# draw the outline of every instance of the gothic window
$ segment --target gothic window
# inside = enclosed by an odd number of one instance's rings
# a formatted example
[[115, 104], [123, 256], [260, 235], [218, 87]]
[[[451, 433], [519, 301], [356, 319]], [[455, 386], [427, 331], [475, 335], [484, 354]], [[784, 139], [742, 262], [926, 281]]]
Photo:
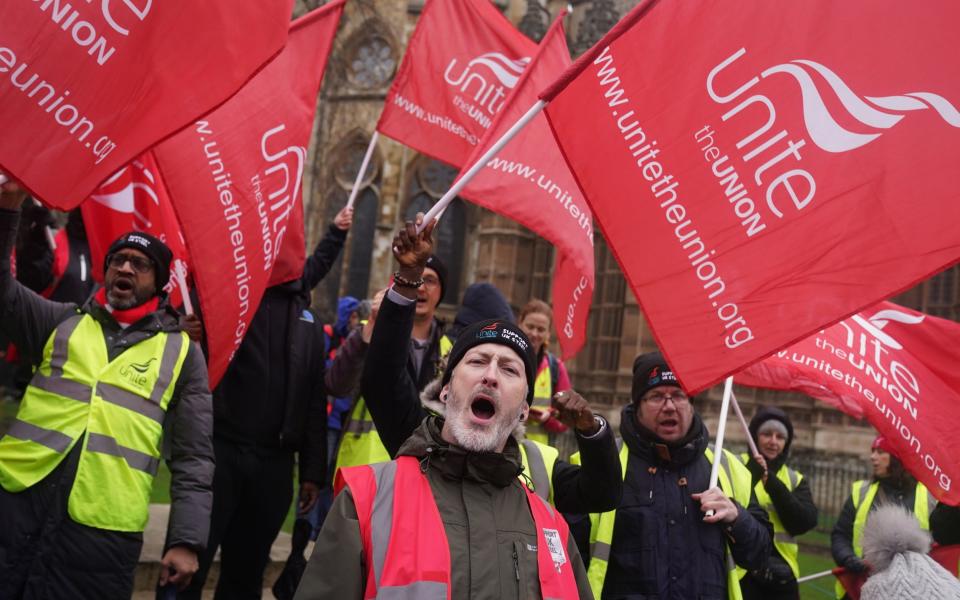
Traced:
[[922, 311], [935, 316], [956, 320], [960, 320], [960, 266], [954, 266], [929, 279], [926, 283]]
[[620, 348], [625, 298], [626, 282], [618, 264], [601, 236], [596, 235], [595, 253], [596, 259], [595, 292], [588, 324], [587, 347], [587, 367], [589, 371], [617, 372], [619, 368]]
[[[349, 295], [361, 299], [368, 298], [373, 247], [377, 220], [379, 212], [380, 159], [375, 151], [370, 163], [359, 184], [359, 191], [354, 202], [354, 216], [347, 246], [323, 282], [323, 301], [327, 308], [335, 309], [339, 295]], [[325, 198], [327, 209], [327, 223], [332, 223], [334, 216], [345, 206], [370, 140], [362, 132], [353, 132], [331, 154], [334, 185], [330, 186]]]
[[[465, 256], [466, 232], [467, 219], [466, 207], [461, 199], [456, 198], [448, 207], [440, 221], [434, 236], [437, 254], [448, 269], [444, 303], [455, 304], [459, 303]], [[426, 213], [452, 185], [457, 173], [455, 169], [438, 161], [421, 156], [413, 165], [413, 173], [407, 191], [407, 207], [403, 215], [404, 219], [413, 219], [418, 212]]]
[[377, 28], [373, 27], [374, 33], [369, 33], [372, 25], [366, 24], [359, 29], [364, 33], [347, 43], [346, 57], [347, 75], [351, 84], [358, 89], [369, 90], [382, 88], [390, 81], [394, 74], [397, 66], [397, 56], [393, 46], [384, 35], [375, 32]]

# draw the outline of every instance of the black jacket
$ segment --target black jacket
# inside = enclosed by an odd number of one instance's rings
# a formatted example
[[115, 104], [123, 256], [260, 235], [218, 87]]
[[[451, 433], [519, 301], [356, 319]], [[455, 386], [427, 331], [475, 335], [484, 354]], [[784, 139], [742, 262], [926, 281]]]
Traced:
[[[855, 572], [859, 572], [865, 569], [865, 565], [860, 557], [856, 555], [853, 546], [853, 529], [857, 510], [854, 506], [852, 495], [846, 501], [831, 533], [831, 552], [836, 564]], [[903, 507], [912, 513], [915, 505], [916, 481], [911, 477], [902, 475], [898, 477], [888, 477], [880, 480], [880, 487], [870, 508], [871, 512], [884, 502], [896, 504]]]
[[326, 395], [324, 391], [324, 347], [322, 323], [308, 310], [311, 291], [329, 271], [342, 249], [347, 232], [332, 226], [306, 261], [301, 279], [268, 288], [265, 293], [244, 338], [224, 376], [214, 391], [215, 436], [234, 443], [259, 447], [265, 451], [299, 451], [300, 481], [323, 482], [326, 475]]
[[[401, 446], [429, 413], [421, 404], [418, 391], [406, 367], [408, 342], [412, 331], [415, 305], [401, 306], [385, 296], [381, 304], [371, 340], [361, 381], [361, 390], [384, 446], [391, 456], [396, 456]], [[608, 425], [606, 433], [588, 440], [576, 435], [581, 454], [582, 466], [576, 466], [560, 460], [556, 461], [552, 472], [553, 495], [556, 506], [561, 512], [582, 513], [607, 511], [614, 507], [620, 498], [622, 484], [617, 449]]]
[[771, 551], [771, 528], [765, 512], [758, 504], [752, 490], [749, 507], [742, 507], [738, 519], [729, 525], [703, 523], [703, 513], [690, 494], [707, 489], [712, 465], [705, 456], [709, 435], [699, 416], [695, 415], [689, 434], [676, 445], [666, 446], [636, 423], [635, 408], [632, 404], [624, 408], [621, 419], [621, 434], [629, 452], [622, 500], [617, 510], [609, 562], [601, 598], [620, 598], [674, 600], [727, 598], [727, 572], [723, 551], [728, 547], [736, 564], [748, 569], [760, 568]]

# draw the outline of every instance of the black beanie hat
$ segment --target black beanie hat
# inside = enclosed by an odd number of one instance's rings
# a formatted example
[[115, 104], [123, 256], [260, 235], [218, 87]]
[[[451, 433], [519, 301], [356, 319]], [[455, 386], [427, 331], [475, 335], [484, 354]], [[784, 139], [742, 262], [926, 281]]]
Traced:
[[438, 302], [438, 306], [443, 301], [445, 293], [445, 282], [448, 273], [447, 268], [436, 254], [430, 256], [427, 260], [425, 267], [435, 271], [439, 280], [440, 288], [441, 288]]
[[488, 319], [473, 324], [463, 330], [459, 335], [448, 356], [447, 363], [441, 382], [443, 386], [449, 383], [455, 367], [470, 349], [481, 344], [492, 343], [504, 345], [514, 350], [524, 362], [525, 372], [528, 385], [528, 391], [526, 399], [528, 405], [532, 403], [536, 371], [536, 363], [531, 344], [526, 336], [519, 327], [507, 321], [500, 319]]
[[130, 248], [137, 250], [145, 254], [154, 263], [157, 292], [158, 296], [169, 281], [170, 265], [173, 258], [171, 250], [159, 239], [147, 233], [137, 231], [124, 234], [112, 243], [105, 256], [104, 265], [104, 270], [106, 274], [111, 257], [121, 249]]
[[631, 396], [634, 402], [639, 401], [647, 391], [656, 387], [668, 385], [681, 387], [675, 374], [669, 366], [660, 352], [651, 352], [639, 356], [635, 359], [633, 367], [633, 378]]

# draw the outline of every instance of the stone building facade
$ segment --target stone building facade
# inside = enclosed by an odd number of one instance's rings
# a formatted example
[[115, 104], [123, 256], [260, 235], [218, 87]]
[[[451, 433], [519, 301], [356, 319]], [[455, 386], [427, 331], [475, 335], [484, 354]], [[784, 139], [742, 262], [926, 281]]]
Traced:
[[[384, 99], [423, 4], [422, 0], [351, 0], [347, 5], [322, 89], [304, 185], [308, 243], [314, 244], [347, 198], [378, 119]], [[401, 220], [429, 207], [449, 188], [457, 170], [380, 136], [357, 198], [355, 223], [342, 259], [315, 293], [315, 307], [332, 316], [338, 295], [369, 297], [385, 286], [394, 268], [389, 245]], [[498, 286], [516, 309], [535, 296], [549, 301], [554, 253], [550, 244], [515, 223], [458, 199], [445, 214], [438, 231], [439, 253], [450, 268], [450, 283], [441, 312], [451, 318], [467, 284], [486, 280]], [[653, 337], [617, 264], [600, 235], [596, 235], [596, 288], [589, 320], [587, 344], [575, 359], [567, 362], [575, 387], [615, 422], [619, 420], [619, 407], [628, 401], [633, 357], [655, 348]], [[873, 436], [871, 428], [803, 395], [738, 388], [738, 396], [748, 419], [757, 404], [776, 404], [788, 410], [799, 431], [795, 447], [836, 453], [863, 454]], [[637, 0], [576, 1], [566, 26], [571, 50], [576, 55], [590, 46], [632, 6]], [[960, 316], [960, 268], [954, 267], [898, 297], [896, 301], [924, 312], [957, 320]], [[542, 36], [555, 15], [568, 3], [551, 0], [491, 0], [519, 29], [535, 40]], [[697, 400], [713, 431], [719, 409], [719, 389], [711, 389]], [[301, 14], [323, 2], [316, 0], [298, 0], [296, 11]], [[741, 428], [731, 425], [728, 434], [733, 443], [744, 440]]]

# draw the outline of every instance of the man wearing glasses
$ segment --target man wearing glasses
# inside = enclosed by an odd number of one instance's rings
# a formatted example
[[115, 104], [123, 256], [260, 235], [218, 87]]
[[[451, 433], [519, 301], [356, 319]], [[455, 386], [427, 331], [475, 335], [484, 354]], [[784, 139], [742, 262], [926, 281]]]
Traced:
[[167, 305], [163, 288], [168, 280], [172, 253], [160, 240], [140, 232], [127, 233], [110, 245], [105, 262], [105, 285], [82, 306], [43, 299], [13, 280], [8, 259], [14, 244], [23, 192], [8, 182], [0, 195], [0, 300], [0, 327], [36, 368], [17, 413], [0, 442], [0, 598], [130, 598], [148, 514], [148, 501], [162, 456], [171, 472], [171, 509], [160, 581], [185, 586], [197, 568], [197, 554], [206, 544], [212, 498], [213, 461], [211, 400], [203, 354], [179, 327], [177, 313]]
[[590, 516], [590, 553], [588, 576], [595, 598], [658, 598], [662, 600], [740, 598], [739, 578], [749, 569], [761, 568], [771, 548], [770, 525], [752, 490], [750, 473], [735, 456], [724, 450], [720, 460], [720, 486], [708, 489], [713, 457], [708, 430], [659, 351], [638, 356], [633, 365], [632, 402], [622, 410], [620, 429], [622, 440], [620, 458], [624, 475], [623, 498], [617, 510]]

